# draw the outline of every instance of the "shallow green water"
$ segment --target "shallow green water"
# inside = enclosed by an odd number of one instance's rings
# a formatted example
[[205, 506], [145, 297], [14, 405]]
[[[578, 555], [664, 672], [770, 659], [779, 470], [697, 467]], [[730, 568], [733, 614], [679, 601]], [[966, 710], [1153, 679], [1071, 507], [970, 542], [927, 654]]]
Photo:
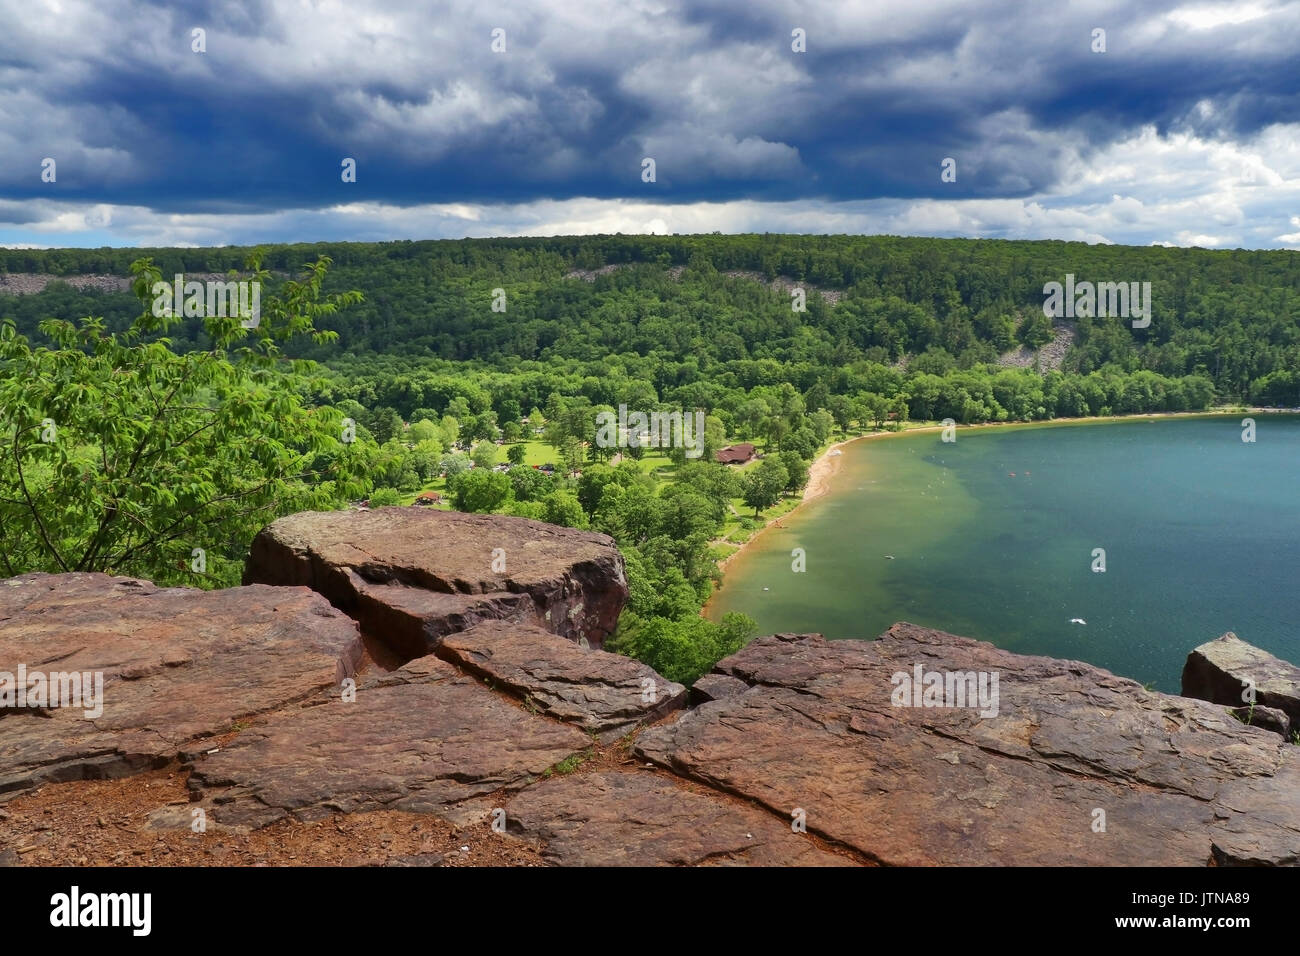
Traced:
[[[1229, 630], [1287, 660], [1300, 661], [1300, 416], [1258, 416], [1256, 443], [1242, 443], [1241, 416], [959, 431], [955, 443], [943, 443], [937, 431], [847, 445], [829, 493], [767, 530], [728, 566], [724, 586], [707, 609], [711, 619], [736, 609], [757, 619], [760, 633], [819, 631], [833, 638], [872, 638], [900, 619], [977, 638], [1020, 652], [1083, 660], [1176, 694], [1188, 650]], [[791, 551], [805, 549], [807, 572], [793, 573]], [[1091, 571], [1094, 548], [1105, 548], [1106, 572]]]

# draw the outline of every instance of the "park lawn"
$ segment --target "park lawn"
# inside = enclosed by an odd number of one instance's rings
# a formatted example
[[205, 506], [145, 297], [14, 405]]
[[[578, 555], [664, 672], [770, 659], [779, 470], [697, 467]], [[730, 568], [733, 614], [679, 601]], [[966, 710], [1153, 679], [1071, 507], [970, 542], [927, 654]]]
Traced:
[[506, 453], [513, 444], [522, 444], [525, 448], [526, 452], [523, 464], [528, 467], [550, 463], [560, 467], [561, 463], [558, 452], [551, 446], [538, 439], [531, 439], [516, 443], [510, 443], [500, 446], [501, 453], [499, 460], [506, 461]]

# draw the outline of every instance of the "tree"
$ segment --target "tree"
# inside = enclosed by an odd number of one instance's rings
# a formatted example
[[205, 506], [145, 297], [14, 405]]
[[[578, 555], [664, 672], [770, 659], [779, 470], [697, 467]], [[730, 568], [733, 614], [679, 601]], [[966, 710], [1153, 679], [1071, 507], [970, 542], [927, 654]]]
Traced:
[[441, 424], [443, 445], [448, 448], [454, 447], [459, 438], [460, 428], [459, 421], [454, 417], [450, 415], [447, 415], [442, 418]]
[[779, 451], [783, 440], [790, 430], [790, 426], [787, 419], [779, 415], [774, 415], [767, 418], [764, 422], [762, 428], [767, 439], [768, 447]]
[[828, 409], [836, 424], [845, 434], [855, 417], [851, 401], [844, 395], [833, 395], [829, 401]]
[[709, 499], [685, 486], [677, 485], [670, 488], [674, 493], [663, 496], [664, 507], [661, 512], [661, 525], [664, 532], [681, 541], [698, 532], [710, 537], [716, 533], [720, 525]]
[[469, 470], [470, 460], [468, 456], [460, 452], [443, 455], [439, 463], [439, 470], [448, 480], [465, 471]]
[[539, 470], [533, 468], [517, 467], [508, 472], [508, 478], [510, 482], [516, 499], [523, 501], [539, 501], [551, 493], [556, 486], [555, 480]]
[[497, 462], [499, 455], [499, 448], [492, 441], [483, 441], [474, 447], [470, 456], [476, 467], [483, 469], [490, 469]]
[[441, 437], [441, 430], [436, 422], [426, 419], [421, 419], [413, 424], [409, 430], [408, 437], [414, 442], [420, 442]]
[[1053, 339], [1052, 321], [1040, 311], [1031, 311], [1022, 321], [1017, 328], [1017, 338], [1022, 344], [1031, 349], [1038, 349]]
[[663, 496], [667, 498], [683, 489], [702, 495], [710, 502], [714, 519], [720, 525], [729, 513], [731, 499], [740, 495], [740, 480], [735, 470], [728, 466], [702, 461], [689, 462], [677, 471], [675, 483], [664, 489]]
[[473, 413], [466, 398], [462, 395], [455, 395], [448, 404], [447, 409], [447, 415], [456, 419], [457, 421], [462, 422], [471, 417]]
[[[310, 408], [302, 396], [321, 387], [307, 364], [284, 361], [279, 346], [294, 339], [333, 342], [335, 333], [316, 331], [315, 321], [362, 300], [357, 291], [322, 297], [320, 291], [330, 260], [323, 256], [274, 295], [262, 295], [259, 325], [245, 329], [239, 317], [205, 316], [201, 323], [210, 343], [205, 351], [177, 354], [161, 339], [186, 323], [181, 315], [154, 315], [152, 290], [162, 275], [149, 258], [132, 263], [132, 289], [146, 310], [117, 333], [108, 332], [103, 318], [42, 321], [39, 328], [55, 347], [33, 347], [9, 319], [0, 324], [0, 569], [6, 576], [28, 572], [101, 571], [147, 578], [166, 584], [233, 585], [253, 535], [276, 517], [299, 510], [330, 510], [363, 493], [366, 453], [344, 443], [343, 414], [330, 407]], [[245, 260], [253, 281], [270, 284], [260, 250]]]
[[510, 446], [507, 450], [507, 460], [514, 465], [522, 465], [527, 457], [527, 449], [525, 445], [521, 444], [516, 444]]
[[771, 506], [779, 500], [789, 479], [787, 469], [776, 458], [764, 458], [755, 465], [746, 469], [742, 477], [742, 497], [746, 505], [755, 509], [755, 519], [761, 510]]
[[512, 398], [502, 400], [499, 405], [499, 420], [506, 423], [513, 422], [517, 427], [522, 416], [522, 412], [520, 404], [517, 400]]
[[576, 496], [567, 491], [557, 491], [542, 499], [542, 520], [552, 524], [576, 528], [587, 528], [587, 518]]
[[862, 407], [876, 429], [880, 429], [888, 419], [893, 403], [883, 395], [868, 392], [860, 396]]
[[788, 450], [781, 453], [778, 458], [787, 471], [787, 479], [783, 490], [792, 493], [800, 492], [807, 484], [809, 479], [809, 462], [803, 459], [798, 452]]
[[819, 446], [825, 443], [831, 435], [835, 422], [834, 416], [826, 408], [819, 408], [808, 417], [810, 425]]
[[369, 498], [369, 504], [371, 508], [374, 508], [399, 505], [401, 501], [401, 495], [397, 489], [389, 487], [379, 488], [372, 492]]
[[403, 434], [404, 425], [400, 416], [394, 409], [382, 406], [375, 409], [367, 419], [365, 423], [377, 442], [382, 444]]
[[509, 497], [512, 489], [509, 479], [504, 473], [482, 470], [463, 471], [449, 479], [447, 487], [452, 497], [454, 507], [459, 511], [484, 513], [493, 511], [502, 506]]
[[439, 475], [439, 466], [442, 455], [442, 449], [440, 443], [434, 439], [418, 442], [411, 451], [409, 458], [410, 462], [421, 482], [426, 482]]
[[758, 397], [747, 400], [736, 410], [735, 417], [737, 423], [746, 437], [754, 437], [759, 433], [763, 423], [772, 413], [771, 409], [766, 401]]

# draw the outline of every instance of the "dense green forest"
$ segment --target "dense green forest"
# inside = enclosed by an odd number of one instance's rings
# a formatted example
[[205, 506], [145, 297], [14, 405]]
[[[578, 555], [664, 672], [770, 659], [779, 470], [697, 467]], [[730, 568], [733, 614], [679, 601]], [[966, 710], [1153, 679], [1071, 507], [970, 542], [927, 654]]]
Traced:
[[[1199, 374], [1209, 379], [1218, 399], [1295, 404], [1300, 400], [1299, 262], [1295, 253], [1105, 246], [1058, 242], [759, 235], [667, 237], [632, 236], [291, 245], [267, 249], [264, 266], [285, 274], [324, 254], [334, 261], [324, 290], [359, 289], [366, 301], [324, 326], [340, 334], [330, 346], [302, 346], [298, 354], [328, 362], [373, 356], [449, 360], [514, 371], [526, 362], [599, 364], [613, 355], [630, 372], [663, 392], [703, 378], [723, 389], [789, 381], [804, 392], [819, 382], [833, 394], [851, 393], [854, 366], [932, 353], [921, 370], [934, 374], [975, 368], [1020, 341], [1042, 343], [1042, 286], [1071, 272], [1082, 281], [1152, 281], [1154, 306], [1151, 327], [1138, 330], [1114, 319], [1082, 319], [1065, 372], [1152, 372], [1172, 380]], [[224, 248], [139, 250], [0, 250], [0, 272], [125, 273], [135, 258], [150, 256], [163, 274], [238, 269], [249, 250]], [[44, 316], [95, 313], [124, 328], [136, 309], [130, 294], [79, 293], [63, 286], [29, 298], [0, 296], [0, 315], [13, 316], [23, 332]], [[769, 279], [784, 276], [809, 288], [806, 314], [791, 311], [790, 296], [721, 273], [749, 270]], [[574, 269], [594, 270], [606, 265], [629, 266], [589, 282], [563, 278]], [[495, 287], [506, 290], [506, 310], [490, 310]], [[843, 292], [833, 307], [811, 289]], [[172, 330], [177, 346], [205, 343]], [[1047, 415], [1073, 412], [1047, 407]]]
[[[748, 638], [745, 619], [710, 625], [697, 612], [718, 577], [714, 542], [739, 500], [757, 513], [802, 487], [811, 457], [837, 435], [902, 419], [978, 422], [1203, 409], [1220, 402], [1300, 406], [1300, 259], [1293, 253], [1095, 246], [1074, 243], [828, 236], [622, 236], [274, 246], [261, 252], [259, 273], [282, 320], [245, 335], [231, 324], [142, 318], [143, 292], [83, 292], [59, 281], [32, 295], [0, 295], [0, 450], [0, 525], [6, 533], [4, 572], [65, 569], [69, 552], [85, 555], [78, 567], [147, 575], [169, 583], [230, 584], [256, 522], [301, 506], [341, 506], [357, 495], [382, 504], [441, 480], [456, 508], [510, 513], [608, 532], [627, 555], [632, 596], [613, 646], [645, 659], [672, 679], [689, 680]], [[232, 512], [201, 581], [194, 581], [189, 538], [171, 529], [152, 552], [137, 542], [114, 552], [109, 529], [75, 501], [114, 445], [134, 467], [152, 441], [169, 448], [176, 431], [77, 414], [72, 406], [115, 395], [119, 414], [166, 422], [168, 414], [119, 388], [126, 373], [141, 389], [161, 389], [172, 374], [188, 405], [215, 413], [238, 445], [238, 476], [207, 465], [192, 482], [173, 468], [132, 520], [191, 501], [190, 539], [211, 500]], [[1151, 282], [1153, 313], [1146, 329], [1117, 317], [1074, 319], [1072, 344], [1058, 368], [1000, 366], [999, 355], [1018, 347], [1039, 348], [1060, 332], [1043, 313], [1043, 286], [1069, 275], [1093, 282]], [[162, 276], [249, 269], [250, 249], [0, 250], [0, 272], [127, 275], [142, 257]], [[689, 461], [675, 448], [657, 470], [644, 467], [644, 449], [627, 449], [620, 463], [595, 441], [596, 414], [619, 407], [704, 412], [704, 460]], [[557, 471], [493, 470], [502, 442], [523, 461], [525, 439], [552, 447]], [[710, 461], [712, 451], [736, 439], [760, 443], [766, 457], [740, 474]], [[273, 489], [255, 515], [233, 514], [234, 489], [263, 488], [258, 469], [271, 469]], [[65, 452], [23, 438], [45, 420], [76, 427]], [[124, 514], [132, 475], [114, 477], [94, 507]], [[38, 517], [45, 508], [82, 510], [55, 541]], [[284, 420], [253, 411], [253, 395], [278, 401]], [[340, 420], [355, 422], [357, 441], [339, 443], [333, 436]], [[186, 464], [191, 469], [220, 451], [220, 441]], [[79, 328], [46, 321], [98, 317]], [[260, 451], [254, 430], [270, 436], [272, 452]], [[202, 356], [220, 356], [218, 375]]]

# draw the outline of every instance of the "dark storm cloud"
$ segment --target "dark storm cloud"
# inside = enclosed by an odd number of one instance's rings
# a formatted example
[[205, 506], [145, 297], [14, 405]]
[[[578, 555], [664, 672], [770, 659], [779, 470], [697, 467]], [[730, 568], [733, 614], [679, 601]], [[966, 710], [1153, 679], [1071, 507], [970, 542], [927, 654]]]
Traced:
[[[325, 209], [338, 204], [523, 203], [584, 198], [660, 203], [1006, 199], [1049, 194], [1145, 127], [1231, 145], [1274, 125], [1300, 122], [1292, 61], [1300, 40], [1297, 4], [1058, 3], [926, 0], [851, 3], [701, 2], [400, 3], [389, 0], [181, 4], [0, 0], [0, 16], [13, 27], [0, 34], [0, 195], [9, 199], [111, 204], [184, 214]], [[39, 181], [44, 156], [58, 160], [58, 186]], [[358, 182], [340, 182], [342, 158], [358, 160]], [[957, 182], [939, 181], [944, 157], [957, 160]], [[207, 53], [190, 51], [193, 28], [206, 29]], [[641, 161], [656, 160], [657, 183], [641, 182]], [[794, 28], [806, 31], [807, 53], [790, 50]], [[505, 29], [506, 53], [489, 49], [496, 27]], [[1106, 53], [1093, 52], [1092, 30], [1106, 30]], [[1110, 199], [1110, 186], [1098, 185], [1094, 200]]]

